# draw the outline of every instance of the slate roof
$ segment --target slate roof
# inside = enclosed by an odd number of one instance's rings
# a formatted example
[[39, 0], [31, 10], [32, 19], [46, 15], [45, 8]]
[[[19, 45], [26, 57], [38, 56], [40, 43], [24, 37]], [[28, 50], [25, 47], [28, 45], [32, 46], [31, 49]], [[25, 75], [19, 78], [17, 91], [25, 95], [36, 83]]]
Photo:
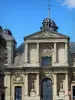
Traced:
[[[24, 51], [24, 42], [17, 48], [16, 49], [16, 54], [21, 53], [25, 52]], [[70, 42], [70, 49], [71, 53], [75, 53], [75, 42]]]
[[6, 42], [2, 35], [1, 34], [0, 32], [0, 44], [1, 44], [5, 47], [6, 46]]
[[17, 48], [16, 49], [16, 54], [23, 53], [24, 51], [24, 42]]
[[0, 33], [6, 41], [10, 40], [11, 41], [15, 41], [16, 44], [16, 41], [12, 35], [11, 31], [8, 29], [4, 29], [4, 31], [3, 29], [1, 33]]
[[75, 53], [75, 42], [70, 42], [70, 51], [73, 53]]

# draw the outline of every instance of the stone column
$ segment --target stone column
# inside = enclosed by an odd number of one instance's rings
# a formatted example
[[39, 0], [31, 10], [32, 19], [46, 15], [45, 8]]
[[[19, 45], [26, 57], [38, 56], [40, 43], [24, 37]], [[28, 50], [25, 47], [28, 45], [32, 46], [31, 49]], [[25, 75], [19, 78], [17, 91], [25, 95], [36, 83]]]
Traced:
[[37, 81], [36, 86], [36, 95], [39, 96], [39, 74], [37, 74], [36, 77]]
[[54, 74], [54, 96], [57, 96], [57, 74]]
[[25, 74], [25, 84], [24, 82], [25, 88], [25, 96], [28, 96], [28, 74]]
[[56, 51], [57, 47], [56, 49], [56, 43], [54, 43], [54, 62], [55, 64], [57, 60], [55, 59], [57, 59], [56, 57], [57, 51], [56, 53], [57, 49]]
[[25, 63], [28, 63], [28, 43], [25, 43]]
[[65, 95], [68, 95], [68, 74], [66, 74], [65, 77]]
[[11, 79], [10, 81], [10, 74], [5, 74], [4, 79], [4, 86], [6, 87], [5, 92], [5, 100], [10, 100], [11, 95], [10, 91], [11, 92], [10, 88], [11, 89], [10, 85], [11, 87], [10, 83]]
[[39, 63], [39, 43], [37, 43], [37, 63]]
[[68, 46], [66, 42], [65, 44], [65, 61], [67, 64], [68, 60]]

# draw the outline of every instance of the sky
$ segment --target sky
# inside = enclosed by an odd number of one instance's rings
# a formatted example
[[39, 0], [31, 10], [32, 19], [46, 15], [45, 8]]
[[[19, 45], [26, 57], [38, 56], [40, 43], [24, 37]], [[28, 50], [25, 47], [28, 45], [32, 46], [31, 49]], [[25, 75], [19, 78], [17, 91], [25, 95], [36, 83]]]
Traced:
[[[43, 19], [48, 17], [48, 6], [47, 6], [49, 2], [47, 1], [49, 0], [0, 0], [0, 25], [4, 28], [2, 29], [8, 28], [12, 33], [14, 37], [17, 42], [17, 46], [19, 46], [24, 40], [23, 38], [28, 35], [36, 32], [40, 30], [40, 28], [42, 25], [42, 23]], [[56, 25], [59, 27], [58, 32], [66, 35], [70, 36], [70, 40], [71, 42], [75, 42], [75, 0], [50, 0], [50, 6], [51, 4], [50, 11], [50, 18], [55, 21]]]

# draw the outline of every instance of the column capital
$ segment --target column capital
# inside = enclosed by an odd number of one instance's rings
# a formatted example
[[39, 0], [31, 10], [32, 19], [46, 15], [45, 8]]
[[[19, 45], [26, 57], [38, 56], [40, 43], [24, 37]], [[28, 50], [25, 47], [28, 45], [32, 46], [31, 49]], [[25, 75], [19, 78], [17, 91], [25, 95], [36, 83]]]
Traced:
[[55, 41], [54, 45], [55, 47], [57, 43]]
[[28, 75], [30, 73], [24, 73], [24, 75]]
[[65, 44], [68, 44], [68, 42], [65, 42]]
[[35, 42], [38, 44], [39, 44], [39, 42]]
[[54, 42], [54, 44], [57, 44], [57, 42]]
[[29, 43], [27, 42], [24, 43], [25, 45]]
[[36, 73], [36, 75], [39, 75], [39, 73]]
[[57, 75], [57, 73], [54, 73], [54, 75]]
[[65, 75], [68, 75], [68, 73], [65, 73]]

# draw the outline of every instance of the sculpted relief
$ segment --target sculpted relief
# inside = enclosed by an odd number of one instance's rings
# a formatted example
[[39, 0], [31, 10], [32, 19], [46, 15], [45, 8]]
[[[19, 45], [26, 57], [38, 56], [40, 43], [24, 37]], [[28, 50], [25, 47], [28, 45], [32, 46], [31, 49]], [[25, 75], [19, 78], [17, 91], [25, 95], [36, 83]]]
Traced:
[[40, 49], [41, 55], [42, 56], [52, 56], [52, 46], [48, 44], [43, 44], [45, 45], [42, 45]]
[[13, 82], [14, 83], [20, 83], [18, 84], [23, 83], [23, 77], [18, 75], [14, 77]]

